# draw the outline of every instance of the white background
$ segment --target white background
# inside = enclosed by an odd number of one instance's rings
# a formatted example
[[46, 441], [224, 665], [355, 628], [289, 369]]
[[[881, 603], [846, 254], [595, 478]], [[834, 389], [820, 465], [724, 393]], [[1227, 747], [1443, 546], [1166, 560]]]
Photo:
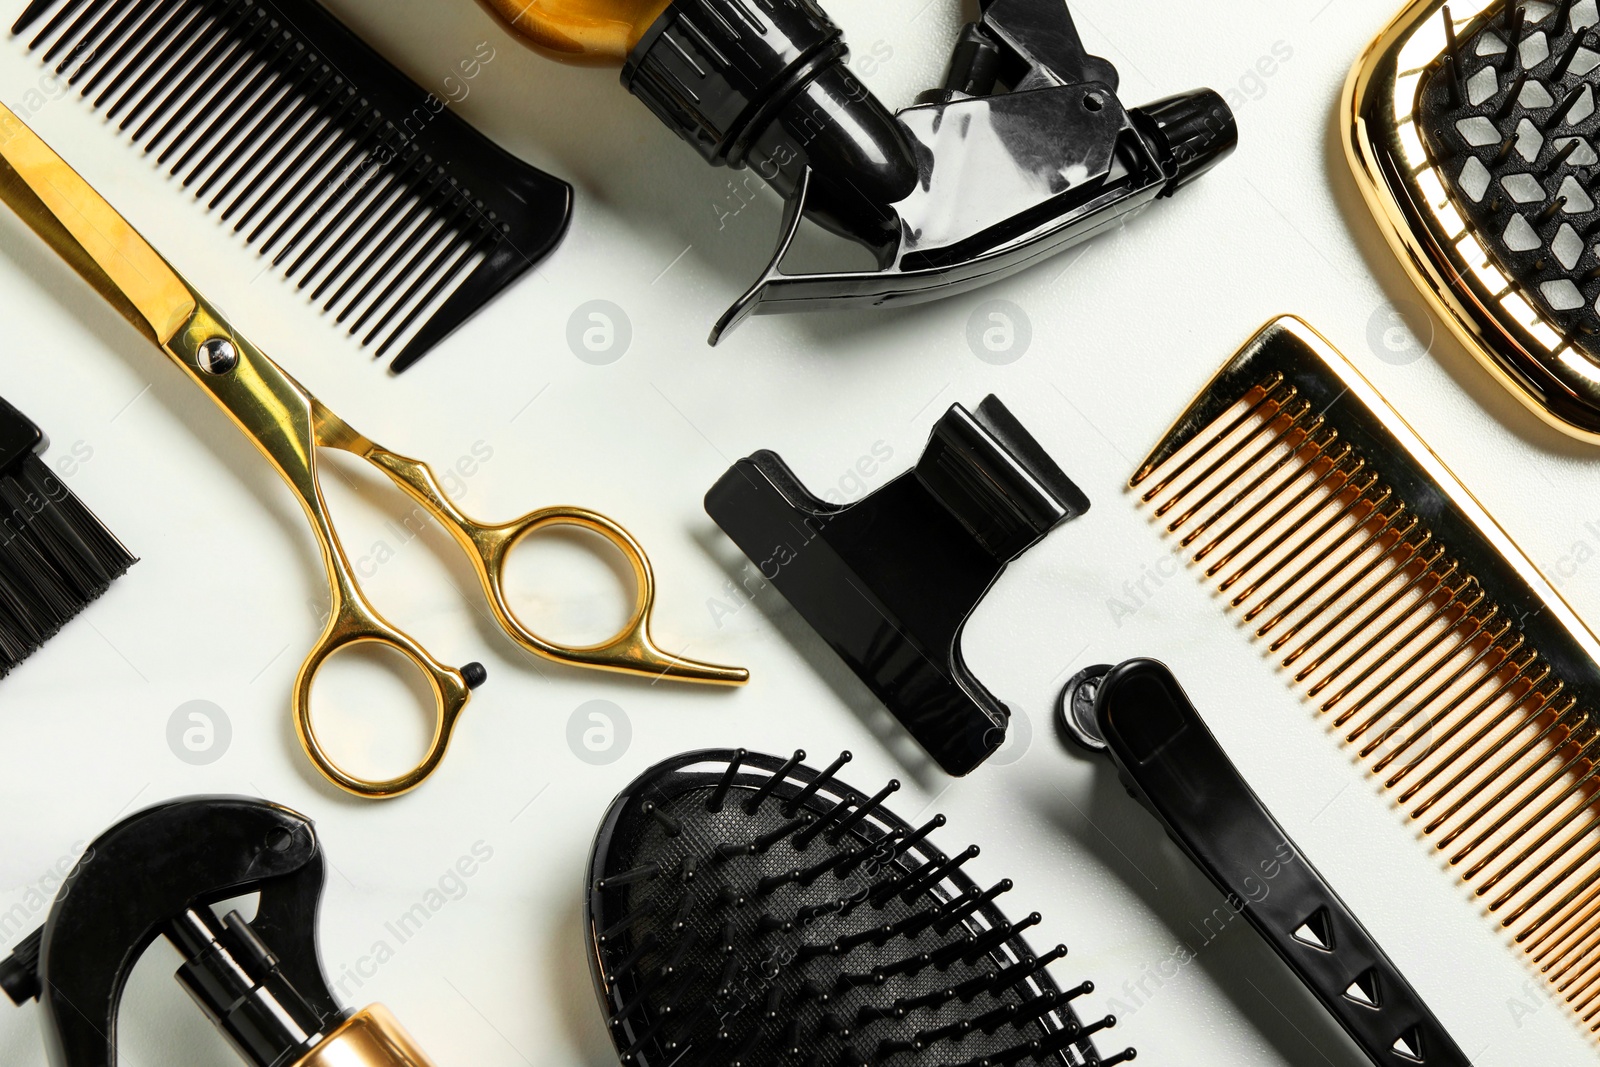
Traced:
[[[498, 50], [460, 110], [499, 142], [578, 187], [574, 229], [556, 254], [404, 378], [391, 379], [74, 98], [52, 101], [29, 120], [243, 330], [359, 429], [397, 450], [443, 465], [490, 447], [461, 499], [473, 514], [495, 519], [560, 502], [609, 512], [646, 544], [661, 582], [657, 635], [664, 645], [752, 669], [742, 692], [637, 683], [533, 662], [490, 625], [457, 550], [436, 529], [402, 547], [383, 524], [405, 516], [398, 495], [346, 462], [326, 480], [353, 557], [387, 540], [398, 552], [367, 584], [376, 603], [448, 662], [481, 659], [490, 669], [441, 772], [419, 793], [379, 806], [346, 798], [315, 777], [293, 738], [286, 695], [324, 604], [323, 575], [297, 505], [227, 420], [14, 219], [0, 218], [1, 391], [53, 435], [52, 459], [92, 449], [66, 480], [143, 560], [79, 620], [0, 686], [0, 912], [22, 905], [53, 869], [124, 813], [165, 797], [217, 791], [267, 796], [316, 818], [332, 866], [321, 932], [326, 964], [336, 983], [480, 841], [494, 855], [395, 957], [343, 988], [350, 1006], [386, 1001], [442, 1065], [614, 1064], [581, 951], [581, 877], [593, 828], [613, 794], [654, 761], [700, 745], [857, 754], [848, 780], [866, 789], [899, 775], [901, 813], [947, 812], [946, 849], [981, 842], [977, 880], [1016, 879], [1008, 910], [1046, 914], [1035, 945], [1070, 944], [1058, 978], [1099, 984], [1088, 1006], [1123, 1017], [1102, 1048], [1139, 1047], [1141, 1064], [1247, 1065], [1364, 1063], [1249, 929], [1235, 923], [1174, 978], [1150, 979], [1221, 901], [1101, 768], [1059, 748], [1048, 719], [1060, 683], [1081, 666], [1147, 654], [1169, 661], [1255, 788], [1386, 947], [1467, 1052], [1484, 1065], [1589, 1063], [1594, 1048], [1561, 1008], [1548, 1004], [1470, 895], [1189, 573], [1163, 583], [1126, 619], [1110, 606], [1168, 551], [1122, 487], [1138, 460], [1221, 362], [1268, 317], [1297, 311], [1344, 348], [1586, 615], [1600, 615], [1591, 548], [1600, 548], [1600, 482], [1590, 450], [1543, 429], [1443, 336], [1416, 362], [1395, 357], [1391, 302], [1416, 302], [1360, 201], [1339, 148], [1336, 102], [1347, 68], [1391, 15], [1390, 0], [1075, 0], [1087, 45], [1120, 66], [1128, 105], [1204, 84], [1229, 92], [1242, 130], [1241, 150], [1202, 182], [1106, 239], [983, 293], [907, 311], [755, 319], [715, 351], [703, 343], [709, 324], [766, 260], [779, 215], [770, 193], [718, 229], [729, 174], [713, 172], [617, 86], [615, 72], [563, 68], [520, 50], [469, 0], [339, 0], [333, 6], [430, 88], [486, 40]], [[1014, 746], [969, 778], [953, 783], [919, 760], [879, 707], [770, 590], [736, 614], [714, 611], [744, 561], [701, 510], [704, 491], [736, 458], [769, 446], [819, 492], [875, 487], [914, 462], [938, 413], [997, 391], [1095, 502], [1011, 569], [972, 622], [964, 648], [975, 673], [1019, 712]], [[938, 79], [963, 14], [956, 0], [829, 0], [859, 54], [881, 57], [862, 76], [895, 107]], [[121, 1051], [127, 1065], [235, 1063], [170, 978], [177, 957], [161, 944], [138, 969], [122, 1014]], [[352, 693], [403, 709], [405, 696], [341, 669], [342, 709], [327, 726], [367, 769], [395, 767], [420, 744], [420, 718], [349, 707]], [[538, 617], [591, 633], [618, 611], [583, 590], [615, 584], [610, 572], [559, 541], [537, 554]], [[615, 302], [632, 322], [631, 348], [609, 367], [580, 362], [566, 343], [569, 316], [591, 299]], [[967, 341], [968, 318], [993, 297], [1015, 302], [1031, 322], [1031, 347], [1007, 367], [980, 362]], [[574, 710], [597, 698], [615, 702], [631, 722], [631, 747], [605, 767], [580, 762], [566, 740]], [[166, 738], [176, 708], [212, 701], [231, 721], [231, 748], [208, 767], [181, 762]], [[0, 1062], [42, 1065], [38, 1009], [0, 1009]], [[43, 70], [12, 40], [0, 42], [0, 100], [21, 106]], [[876, 446], [894, 457], [859, 485], [850, 476]]]

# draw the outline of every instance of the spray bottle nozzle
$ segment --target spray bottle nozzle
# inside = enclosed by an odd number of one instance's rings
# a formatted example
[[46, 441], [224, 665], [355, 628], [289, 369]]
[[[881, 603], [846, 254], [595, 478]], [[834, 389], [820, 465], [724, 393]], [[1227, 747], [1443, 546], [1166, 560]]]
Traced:
[[[1117, 97], [1118, 73], [1108, 61], [1086, 53], [1064, 0], [983, 0], [980, 19], [961, 31], [943, 86], [923, 94], [914, 106], [892, 114], [851, 71], [842, 32], [814, 0], [552, 0], [531, 9], [517, 0], [483, 0], [527, 41], [562, 58], [622, 57], [624, 85], [712, 165], [751, 168], [784, 198], [788, 206], [775, 253], [764, 273], [717, 324], [712, 342], [750, 314], [850, 306], [910, 304], [964, 292], [1007, 276], [1104, 230], [1109, 223], [1181, 188], [1230, 153], [1238, 140], [1232, 114], [1218, 95], [1206, 89], [1128, 110]], [[804, 218], [870, 249], [879, 269], [791, 275], [782, 269]], [[583, 25], [616, 28], [605, 46], [583, 44]]]

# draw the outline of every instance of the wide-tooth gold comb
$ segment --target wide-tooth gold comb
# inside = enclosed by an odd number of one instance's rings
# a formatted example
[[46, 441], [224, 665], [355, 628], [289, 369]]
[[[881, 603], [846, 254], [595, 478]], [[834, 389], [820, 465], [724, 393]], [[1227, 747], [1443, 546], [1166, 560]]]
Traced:
[[1349, 362], [1301, 320], [1285, 317], [1268, 325], [1220, 371], [1168, 433], [1131, 481], [1179, 552], [1191, 557], [1343, 736], [1430, 837], [1591, 1033], [1600, 1032], [1600, 754], [1600, 643], [1497, 523]]

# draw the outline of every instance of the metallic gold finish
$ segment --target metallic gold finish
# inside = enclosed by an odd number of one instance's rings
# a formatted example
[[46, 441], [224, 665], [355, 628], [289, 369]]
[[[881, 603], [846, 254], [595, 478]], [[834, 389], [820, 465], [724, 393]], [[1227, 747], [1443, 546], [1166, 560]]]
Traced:
[[351, 1017], [310, 1054], [299, 1061], [294, 1067], [433, 1067], [433, 1063], [417, 1046], [389, 1010], [380, 1004], [376, 1004]]
[[548, 56], [565, 62], [592, 65], [620, 65], [669, 5], [672, 0], [481, 0], [482, 5], [525, 44]]
[[[1600, 930], [1600, 894], [1600, 884], [1597, 884], [1583, 900], [1577, 904], [1569, 915], [1548, 928], [1530, 943], [1527, 950], [1531, 953], [1541, 945], [1546, 946], [1532, 957], [1538, 963], [1547, 958], [1552, 951], [1571, 940], [1576, 933], [1580, 944], [1588, 936], [1587, 932], [1579, 934], [1577, 932], [1584, 929], [1586, 923], [1594, 922], [1590, 930]], [[1568, 932], [1553, 940], [1549, 940], [1564, 929]], [[1519, 935], [1519, 940], [1525, 940], [1530, 934]], [[1583, 910], [1586, 906], [1591, 908], [1586, 915]], [[1556, 957], [1558, 962], [1565, 955]], [[1551, 969], [1548, 964], [1543, 970]]]
[[[1590, 771], [1542, 808], [1538, 815], [1525, 820], [1518, 830], [1512, 832], [1511, 839], [1498, 845], [1467, 870], [1463, 877], [1470, 880], [1498, 860], [1511, 846], [1511, 840], [1518, 840], [1529, 833], [1595, 777], [1600, 768], [1591, 767]], [[1556, 821], [1542, 834], [1507, 862], [1506, 866], [1484, 883], [1486, 889], [1493, 886], [1547, 845], [1560, 833], [1586, 814], [1593, 814], [1588, 804], [1574, 808]], [[1460, 854], [1450, 860], [1453, 866], [1459, 863], [1491, 835], [1487, 830]], [[1584, 837], [1593, 825], [1592, 821], [1570, 840]], [[1564, 848], [1555, 851], [1563, 852]]]
[[[1600, 854], [1600, 842], [1598, 842], [1547, 881], [1543, 886], [1502, 920], [1503, 927], [1513, 925], [1530, 910], [1535, 907], [1558, 886], [1562, 884]], [[1488, 905], [1491, 912], [1501, 909], [1531, 885], [1536, 877], [1542, 874], [1560, 858], [1560, 854], [1553, 854], [1510, 889]]]
[[[1206, 520], [1198, 524], [1179, 541], [1180, 547], [1187, 547], [1251, 495], [1261, 489], [1264, 484], [1287, 468], [1300, 456], [1300, 452], [1309, 445], [1313, 446], [1312, 458], [1304, 463], [1314, 463], [1337, 438], [1337, 431], [1330, 433], [1318, 444], [1313, 437], [1323, 421], [1320, 417], [1303, 431], [1301, 441], [1287, 452], [1275, 463], [1242, 488]], [[1271, 499], [1270, 495], [1262, 497], [1252, 510], [1259, 509]], [[1232, 478], [1224, 486], [1234, 483]]]
[[[1472, 684], [1440, 708], [1407, 738], [1372, 765], [1373, 773], [1380, 773], [1423, 738], [1428, 737], [1475, 693], [1495, 679], [1525, 642], [1525, 636], [1518, 634], [1508, 650], [1497, 646], [1505, 632], [1504, 628], [1484, 651], [1468, 665], [1468, 669], [1480, 667], [1489, 656], [1498, 653], [1499, 658], [1492, 667], [1484, 667]], [[1384, 782], [1385, 789], [1392, 789], [1480, 714], [1514, 684], [1526, 667], [1526, 663], [1511, 679], [1504, 682], [1449, 729], [1442, 739], [1432, 742], [1412, 761]], [[1445, 694], [1460, 678], [1453, 678], [1433, 692], [1413, 710], [1419, 713]], [[1373, 752], [1363, 751], [1363, 759], [1371, 756]]]
[[[1317, 460], [1326, 460], [1328, 465], [1321, 475], [1314, 479], [1246, 539], [1245, 545], [1261, 532], [1273, 526], [1340, 470], [1344, 462], [1351, 454], [1353, 447], [1346, 441], [1337, 453], [1327, 457], [1322, 454], [1337, 437], [1336, 430], [1316, 450], [1311, 461], [1299, 468], [1277, 489], [1279, 493], [1285, 491], [1307, 471], [1314, 471]], [[1193, 563], [1203, 562], [1209, 554], [1240, 531], [1243, 527], [1257, 517], [1274, 497], [1269, 494], [1261, 499], [1214, 539], [1199, 549], [1192, 558]], [[1217, 570], [1225, 567], [1232, 554], [1217, 563]], [[1187, 537], [1180, 544], [1187, 546], [1191, 539]], [[1208, 568], [1206, 575], [1210, 576], [1216, 572]]]
[[[1584, 887], [1580, 887], [1538, 917], [1515, 937], [1519, 943], [1542, 928], [1554, 918], [1568, 911], [1575, 913], [1594, 901], [1600, 890], [1593, 890], [1579, 903], [1573, 904], [1583, 892]], [[1570, 914], [1547, 928], [1547, 932], [1558, 929], [1569, 921]]]
[[[1268, 652], [1277, 652], [1323, 612], [1346, 596], [1403, 547], [1410, 547], [1404, 559], [1397, 563], [1367, 592], [1367, 596], [1375, 596], [1396, 576], [1401, 575], [1431, 541], [1431, 533], [1425, 533], [1415, 545], [1408, 545], [1407, 538], [1420, 522], [1419, 516], [1410, 515], [1404, 527], [1396, 530], [1393, 524], [1407, 512], [1403, 502], [1365, 541], [1355, 547], [1333, 570], [1341, 573], [1391, 530], [1398, 534], [1393, 543], [1356, 571], [1333, 593], [1326, 596], [1269, 645]], [[1288, 654], [1281, 662], [1282, 667], [1290, 667], [1341, 625], [1362, 606], [1362, 600], [1356, 599], [1339, 612], [1314, 635]], [[1321, 590], [1311, 586], [1256, 631], [1256, 637], [1265, 637], [1283, 620]]]
[[1211, 465], [1184, 487], [1155, 509], [1154, 514], [1158, 517], [1163, 517], [1190, 492], [1214, 475], [1240, 452], [1260, 437], [1266, 434], [1279, 418], [1289, 417], [1291, 426], [1311, 410], [1309, 402], [1302, 404], [1295, 415], [1287, 415], [1289, 402], [1295, 398], [1297, 391], [1290, 387], [1282, 401], [1278, 402], [1273, 415], [1264, 419], [1247, 437], [1214, 461]]
[[[1185, 473], [1195, 461], [1207, 454], [1236, 430], [1255, 417], [1259, 411], [1273, 396], [1284, 379], [1281, 373], [1274, 373], [1269, 375], [1242, 399], [1250, 404], [1237, 418], [1219, 430], [1207, 444], [1177, 466], [1141, 497], [1141, 502], [1148, 503], [1163, 492], [1178, 477]], [[1147, 462], [1130, 480], [1130, 487], [1138, 487], [1156, 468], [1157, 464]], [[1169, 437], [1180, 430], [1181, 420], [1167, 431]], [[1285, 398], [1285, 402], [1294, 395], [1292, 391]]]
[[[1539, 943], [1566, 928], [1566, 933], [1532, 956], [1534, 962], [1544, 962], [1557, 949], [1564, 945], [1568, 947], [1540, 969], [1549, 973], [1553, 968], [1572, 957], [1572, 953], [1586, 945], [1595, 934], [1600, 933], [1600, 907], [1594, 907], [1585, 915], [1583, 907], [1600, 897], [1600, 886], [1597, 886], [1588, 899], [1575, 910], [1572, 917], [1553, 927], [1529, 948], [1530, 954]], [[1582, 959], [1581, 955], [1572, 959], [1572, 963]], [[1585, 949], [1583, 955], [1592, 950]]]
[[[1445, 556], [1444, 546], [1437, 546], [1432, 555], [1423, 561], [1423, 567], [1377, 606], [1371, 609], [1359, 622], [1352, 626], [1333, 644], [1294, 675], [1295, 682], [1304, 682], [1319, 670], [1323, 664], [1342, 652], [1346, 644], [1366, 634], [1368, 628], [1394, 608], [1408, 595], [1429, 579], [1433, 579], [1433, 586], [1420, 596], [1424, 599], [1438, 590], [1450, 574], [1436, 575], [1432, 568]], [[1341, 667], [1312, 687], [1308, 695], [1315, 696], [1347, 667], [1369, 651], [1390, 632], [1404, 621], [1406, 615], [1402, 613], [1360, 647]], [[1396, 576], [1404, 576], [1404, 568], [1395, 570]], [[1457, 565], [1451, 561], [1451, 572]]]
[[[1531, 805], [1546, 791], [1568, 779], [1570, 770], [1581, 760], [1581, 754], [1593, 744], [1595, 739], [1591, 739], [1580, 750], [1580, 754], [1568, 759], [1542, 781], [1520, 797], [1517, 807], [1507, 811], [1487, 828], [1472, 842], [1450, 859], [1451, 865], [1457, 865]], [[1468, 832], [1498, 805], [1485, 802], [1451, 831], [1436, 842], [1436, 847], [1441, 851], [1448, 848]], [[1525, 770], [1507, 791], [1507, 795], [1533, 776], [1534, 772], [1560, 750], [1556, 748]], [[1550, 807], [1525, 823], [1523, 831], [1510, 836], [1513, 840], [1521, 836], [1559, 806], [1559, 797]], [[1508, 839], [1489, 854], [1489, 861], [1511, 844]]]
[[[1353, 498], [1342, 507], [1319, 528], [1291, 549], [1284, 560], [1270, 568], [1256, 582], [1234, 598], [1233, 606], [1240, 606], [1264, 584], [1275, 576], [1300, 553], [1316, 544], [1353, 511], [1364, 503], [1368, 508], [1353, 529], [1358, 529], [1382, 510], [1392, 491], [1385, 487], [1373, 501], [1366, 497], [1378, 483], [1378, 473], [1372, 472]], [[1342, 542], [1343, 538], [1336, 538], [1327, 545], [1302, 568], [1244, 614], [1245, 621], [1251, 621], [1306, 576], [1309, 572], [1325, 563]], [[1251, 564], [1241, 570], [1241, 574], [1265, 555], [1281, 546], [1285, 539], [1278, 539]], [[1337, 495], [1329, 498], [1329, 503], [1337, 502]]]
[[[1265, 584], [1272, 579], [1292, 560], [1294, 555], [1316, 542], [1354, 508], [1367, 502], [1367, 494], [1377, 482], [1377, 474], [1370, 474], [1354, 496], [1316, 531], [1304, 539], [1281, 560], [1270, 567], [1252, 584], [1233, 598], [1232, 607], [1240, 606]], [[1255, 568], [1284, 546], [1302, 527], [1290, 525], [1229, 577], [1219, 584], [1219, 591], [1226, 592]], [[1339, 488], [1313, 507], [1301, 520], [1302, 524], [1338, 500], [1339, 496], [1350, 489], [1354, 481], [1353, 473]], [[1256, 614], [1294, 584], [1295, 578], [1279, 587], [1275, 594], [1265, 602], [1256, 606]], [[1382, 499], [1371, 503], [1366, 516], [1376, 512], [1383, 504]], [[1246, 615], [1246, 621], [1252, 619], [1254, 615]]]
[[[1567, 729], [1560, 742], [1549, 744], [1538, 762], [1502, 786], [1490, 806], [1502, 802], [1511, 797], [1541, 763], [1555, 753], [1572, 735], [1572, 727], [1566, 723], [1570, 715], [1574, 724], [1582, 717], [1574, 696], [1559, 717], [1543, 730], [1529, 739], [1513, 754], [1503, 760], [1482, 780], [1486, 783], [1498, 781], [1526, 757], [1540, 748], [1557, 729]], [[1499, 750], [1497, 745], [1469, 763], [1452, 782], [1439, 790], [1411, 814], [1416, 819], [1431, 810], [1431, 806], [1448, 796], [1476, 771], [1486, 764]], [[1457, 799], [1425, 827], [1425, 833], [1431, 835], [1437, 832], [1452, 818], [1478, 797], [1485, 785], [1480, 783]], [[1500, 740], [1500, 744], [1507, 744], [1524, 728], [1537, 724], [1537, 719], [1562, 691], [1560, 683], [1541, 701], [1538, 709], [1523, 718]], [[1468, 746], [1462, 746], [1452, 759], [1468, 750]], [[1524, 703], [1525, 699], [1507, 709], [1508, 712]]]
[[[1401, 504], [1368, 535], [1333, 566], [1334, 573], [1340, 574], [1387, 534], [1396, 533], [1395, 541], [1349, 578], [1338, 592], [1330, 593], [1295, 624], [1267, 645], [1267, 652], [1274, 653], [1287, 645], [1304, 626], [1355, 587], [1405, 542], [1406, 536], [1421, 520], [1413, 514], [1402, 530], [1395, 530], [1395, 525], [1406, 513], [1405, 504]], [[1278, 627], [1278, 623], [1306, 605], [1306, 601], [1324, 590], [1308, 586], [1256, 629], [1256, 637], [1264, 637]], [[1302, 645], [1287, 656], [1283, 664], [1286, 668], [1306, 652], [1307, 645]], [[1379, 513], [1375, 511], [1361, 527], [1371, 526], [1371, 519]]]
[[[1370, 703], [1414, 671], [1425, 657], [1432, 654], [1448, 641], [1456, 642], [1445, 657], [1425, 671], [1417, 671], [1412, 681], [1393, 694], [1386, 703], [1345, 736], [1346, 743], [1355, 743], [1375, 725], [1399, 706], [1464, 648], [1468, 649], [1500, 610], [1498, 606], [1494, 606], [1465, 633], [1457, 633], [1455, 629], [1460, 620], [1441, 630], [1387, 677], [1336, 719], [1335, 726], [1342, 727], [1362, 711]], [[1484, 595], [1481, 591], [1476, 600], [1465, 607], [1462, 619], [1468, 618]], [[1395, 731], [1415, 714], [1415, 708], [1390, 727]], [[1370, 755], [1374, 746], [1382, 742], [1381, 737], [1359, 753], [1364, 757]], [[1435, 692], [1443, 692], [1446, 686], [1441, 687]], [[1459, 671], [1454, 677], [1460, 679]]]
[[[1315, 479], [1264, 522], [1259, 524], [1222, 557], [1206, 568], [1205, 575], [1210, 579], [1222, 571], [1244, 550], [1294, 511], [1330, 480], [1337, 477], [1339, 488], [1333, 492], [1343, 492], [1361, 472], [1365, 464], [1359, 457], [1347, 470], [1344, 465], [1351, 457], [1347, 450], [1319, 477]], [[1217, 540], [1223, 540], [1237, 533], [1239, 529], [1233, 528]], [[1211, 552], [1218, 545], [1214, 542], [1202, 551]], [[1193, 562], [1202, 562], [1202, 556], [1197, 553]]]
[[[1308, 402], [1302, 405], [1278, 433], [1260, 445], [1256, 450], [1238, 469], [1244, 472], [1282, 443], [1293, 433], [1299, 430], [1299, 423], [1312, 409]], [[1181, 528], [1201, 509], [1232, 485], [1234, 478], [1230, 477], [1221, 481], [1203, 494], [1189, 509], [1169, 524], [1168, 531], [1174, 532]], [[1315, 432], [1322, 422], [1322, 418], [1317, 418], [1305, 433]], [[1292, 451], [1285, 461], [1293, 456]]]
[[80, 254], [85, 254], [139, 315], [158, 344], [165, 345], [192, 316], [197, 305], [188, 287], [139, 234], [11, 111], [0, 104], [0, 154], [14, 177], [25, 185], [37, 202], [12, 203], [32, 226], [47, 219], [67, 232]]
[[[1361, 758], [1367, 758], [1408, 724], [1426, 707], [1464, 679], [1487, 658], [1496, 651], [1495, 644], [1510, 629], [1511, 621], [1505, 620], [1482, 649], [1464, 662], [1420, 702], [1405, 712], [1359, 752]], [[1380, 721], [1401, 707], [1419, 687], [1431, 679], [1433, 671], [1419, 675], [1413, 682], [1402, 689], [1346, 736], [1346, 742], [1351, 743], [1363, 736]], [[1500, 608], [1495, 606], [1478, 620], [1474, 627], [1447, 656], [1434, 665], [1434, 670], [1442, 670], [1458, 652], [1464, 649], [1470, 652], [1472, 646], [1498, 615]], [[1352, 710], [1358, 710], [1378, 694], [1386, 691], [1386, 686], [1378, 686]], [[1448, 629], [1440, 634], [1441, 639], [1451, 633]]]
[[[1401, 804], [1410, 802], [1436, 779], [1508, 721], [1529, 701], [1538, 696], [1538, 689], [1552, 672], [1547, 665], [1540, 664], [1541, 669], [1529, 682], [1530, 687], [1496, 714], [1469, 740], [1459, 745], [1430, 771], [1399, 796]], [[1411, 819], [1421, 818], [1435, 804], [1449, 795], [1493, 756], [1492, 748], [1473, 760], [1446, 785], [1410, 812]], [[1535, 653], [1505, 685], [1484, 701], [1440, 742], [1440, 748], [1508, 692], [1513, 691], [1529, 667], [1539, 661]], [[1563, 691], [1564, 683], [1558, 681], [1532, 712], [1524, 715], [1501, 742], [1509, 741], [1520, 728], [1533, 722]], [[1567, 716], [1576, 721], [1583, 717], [1575, 702], [1569, 703], [1564, 715], [1529, 743], [1529, 749], [1547, 739], [1556, 728], [1568, 728]], [[1470, 801], [1472, 794], [1468, 793], [1462, 803]]]
[[[72, 263], [122, 294], [169, 355], [257, 446], [299, 499], [319, 545], [333, 597], [328, 623], [297, 675], [292, 706], [297, 733], [309, 757], [327, 779], [352, 794], [372, 798], [396, 797], [417, 787], [439, 767], [470, 693], [464, 673], [443, 664], [381, 616], [364, 596], [326, 509], [318, 474], [317, 448], [340, 448], [375, 465], [450, 532], [472, 563], [497, 619], [518, 644], [536, 655], [570, 665], [645, 676], [733, 686], [748, 681], [747, 671], [696, 662], [661, 651], [651, 639], [649, 626], [656, 594], [653, 572], [641, 547], [618, 523], [585, 508], [545, 508], [508, 523], [488, 525], [470, 519], [450, 502], [428, 465], [385, 449], [356, 432], [235, 330], [161, 259], [116, 212], [9, 111], [0, 108], [0, 156], [10, 168], [0, 193]], [[434, 733], [426, 753], [415, 769], [386, 780], [369, 780], [341, 769], [319, 741], [312, 718], [311, 693], [317, 673], [333, 655], [359, 645], [380, 645], [398, 652], [426, 678], [437, 706]], [[572, 647], [540, 637], [516, 618], [505, 591], [505, 566], [510, 551], [538, 531], [559, 526], [582, 528], [607, 539], [631, 564], [636, 584], [635, 607], [622, 631], [607, 642]], [[208, 342], [230, 341], [238, 359], [220, 372], [201, 358]]]
[[1524, 296], [1470, 229], [1445, 190], [1450, 189], [1416, 128], [1417, 100], [1426, 76], [1450, 45], [1442, 9], [1451, 9], [1450, 35], [1475, 23], [1487, 10], [1501, 8], [1504, 0], [1414, 0], [1384, 29], [1358, 60], [1344, 87], [1340, 111], [1347, 124], [1345, 154], [1382, 233], [1427, 301], [1481, 365], [1543, 421], [1569, 435], [1600, 444], [1600, 366], [1539, 315], [1536, 301]]
[[[1290, 466], [1304, 448], [1313, 447], [1312, 457], [1320, 456], [1337, 438], [1336, 432], [1326, 436], [1319, 445], [1311, 432], [1306, 432], [1294, 447], [1286, 452], [1272, 465], [1236, 492], [1205, 520], [1195, 525], [1179, 542], [1180, 547], [1188, 547], [1273, 478], [1287, 469], [1291, 472], [1289, 481], [1296, 479], [1314, 460], [1299, 466]], [[1280, 485], [1260, 499], [1240, 517], [1245, 520], [1265, 506], [1284, 486]], [[1229, 479], [1224, 485], [1231, 486], [1237, 479]]]
[[[1476, 579], [1468, 578], [1455, 589], [1445, 603], [1438, 606], [1420, 621], [1402, 638], [1391, 643], [1380, 652], [1370, 649], [1378, 658], [1360, 671], [1346, 686], [1322, 705], [1320, 711], [1328, 712], [1368, 679], [1452, 609], [1467, 591], [1477, 587]], [[1480, 591], [1466, 605], [1461, 618], [1469, 617], [1471, 613], [1482, 600], [1484, 594]], [[1391, 675], [1384, 685], [1391, 684], [1416, 665], [1417, 659], [1411, 659], [1403, 670]], [[1325, 685], [1351, 664], [1345, 664], [1318, 685]], [[1347, 720], [1347, 716], [1335, 720], [1335, 726], [1342, 726]], [[1453, 636], [1453, 627], [1445, 631], [1446, 635]], [[1380, 686], [1375, 692], [1381, 692], [1384, 687]]]

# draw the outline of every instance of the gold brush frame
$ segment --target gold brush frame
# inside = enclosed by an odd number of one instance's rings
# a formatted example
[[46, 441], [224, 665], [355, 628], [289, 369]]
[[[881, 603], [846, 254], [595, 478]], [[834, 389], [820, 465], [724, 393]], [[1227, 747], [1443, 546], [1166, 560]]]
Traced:
[[1416, 128], [1416, 108], [1421, 86], [1446, 49], [1443, 9], [1448, 6], [1459, 39], [1469, 38], [1480, 18], [1501, 8], [1502, 0], [1416, 0], [1391, 22], [1360, 57], [1345, 84], [1340, 113], [1349, 120], [1344, 148], [1360, 189], [1386, 238], [1429, 303], [1486, 370], [1550, 426], [1577, 438], [1600, 445], [1600, 363], [1567, 339], [1542, 315], [1537, 303], [1504, 272], [1452, 202], [1446, 182]]

